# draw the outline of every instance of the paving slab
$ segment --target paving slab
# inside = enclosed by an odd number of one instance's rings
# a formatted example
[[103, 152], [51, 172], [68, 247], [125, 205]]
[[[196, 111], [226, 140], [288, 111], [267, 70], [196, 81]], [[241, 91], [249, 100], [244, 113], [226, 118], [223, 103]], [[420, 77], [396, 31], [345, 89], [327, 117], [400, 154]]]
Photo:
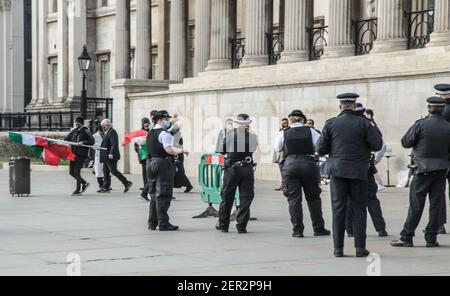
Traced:
[[[450, 235], [439, 236], [442, 248], [426, 249], [421, 230], [427, 222], [427, 208], [417, 233], [416, 248], [408, 249], [397, 249], [390, 247], [389, 241], [397, 237], [406, 216], [408, 205], [408, 189], [389, 188], [379, 193], [390, 235], [386, 238], [378, 238], [372, 224], [368, 222], [368, 247], [373, 253], [371, 259], [355, 258], [352, 238], [346, 238], [345, 258], [337, 259], [332, 256], [332, 237], [314, 237], [306, 204], [304, 205], [305, 217], [305, 239], [292, 239], [287, 202], [281, 193], [273, 191], [278, 182], [256, 181], [256, 194], [251, 214], [258, 219], [249, 223], [247, 236], [238, 234], [232, 224], [229, 233], [223, 234], [214, 230], [215, 218], [191, 219], [207, 207], [201, 202], [198, 185], [190, 195], [176, 190], [170, 213], [172, 222], [182, 227], [179, 232], [170, 233], [147, 230], [148, 204], [138, 198], [141, 176], [127, 176], [136, 184], [129, 193], [123, 194], [121, 185], [113, 178], [113, 193], [104, 195], [96, 194], [96, 181], [89, 169], [82, 172], [93, 185], [83, 197], [71, 197], [70, 193], [74, 190], [74, 182], [65, 169], [40, 171], [36, 169], [32, 171], [32, 197], [10, 197], [8, 190], [9, 175], [7, 170], [0, 170], [0, 275], [47, 275], [66, 276], [69, 265], [68, 256], [75, 253], [81, 259], [81, 275], [229, 275], [233, 276], [250, 275], [262, 276], [267, 275], [367, 275], [374, 258], [380, 258], [378, 267], [382, 275], [450, 275]], [[331, 209], [329, 189], [324, 185], [322, 195], [324, 216], [327, 226], [331, 228]]]

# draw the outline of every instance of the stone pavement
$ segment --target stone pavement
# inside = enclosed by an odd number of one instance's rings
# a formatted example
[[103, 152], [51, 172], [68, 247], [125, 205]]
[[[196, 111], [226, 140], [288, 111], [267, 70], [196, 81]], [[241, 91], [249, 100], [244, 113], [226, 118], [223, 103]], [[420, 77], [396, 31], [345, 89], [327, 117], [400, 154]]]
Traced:
[[[252, 216], [259, 218], [249, 225], [249, 235], [238, 235], [233, 226], [229, 235], [214, 231], [215, 219], [191, 219], [195, 215], [201, 213], [206, 207], [201, 202], [197, 187], [192, 194], [177, 193], [170, 212], [173, 222], [181, 227], [181, 231], [174, 233], [150, 232], [146, 227], [148, 204], [137, 198], [140, 181], [140, 176], [129, 176], [136, 184], [130, 193], [123, 195], [117, 180], [113, 179], [114, 192], [109, 195], [94, 194], [96, 186], [92, 186], [84, 197], [70, 197], [74, 182], [63, 169], [59, 171], [42, 171], [34, 169], [32, 173], [32, 198], [8, 197], [8, 172], [0, 169], [0, 275], [53, 275], [64, 276], [68, 267], [67, 256], [74, 252], [81, 256], [81, 275], [311, 275], [365, 275], [370, 263], [365, 259], [355, 258], [352, 239], [346, 239], [346, 253], [350, 257], [339, 259], [333, 258], [331, 237], [313, 238], [307, 207], [305, 213], [306, 239], [292, 239], [286, 200], [281, 194], [274, 191], [275, 182], [258, 181]], [[388, 226], [388, 231], [394, 236], [382, 239], [378, 238], [370, 222], [368, 229], [368, 248], [381, 256], [381, 275], [450, 275], [450, 235], [439, 237], [442, 247], [437, 249], [425, 249], [421, 232], [416, 241], [417, 247], [412, 249], [394, 249], [389, 246], [389, 240], [397, 237], [406, 214], [408, 197], [406, 189], [388, 189], [380, 194]], [[323, 205], [327, 226], [331, 227], [330, 201], [328, 188], [324, 188]], [[94, 185], [95, 178], [86, 170], [85, 174]], [[419, 229], [425, 226], [426, 214]]]

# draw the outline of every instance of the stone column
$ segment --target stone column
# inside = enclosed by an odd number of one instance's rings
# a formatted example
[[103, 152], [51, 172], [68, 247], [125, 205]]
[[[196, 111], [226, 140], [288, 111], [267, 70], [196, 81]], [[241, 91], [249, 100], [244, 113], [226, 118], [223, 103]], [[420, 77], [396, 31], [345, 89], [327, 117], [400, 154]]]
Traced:
[[63, 102], [67, 98], [68, 92], [68, 41], [68, 29], [67, 6], [67, 1], [63, 0], [58, 0], [58, 18], [57, 41], [58, 63], [58, 101]]
[[195, 46], [194, 69], [194, 76], [198, 76], [198, 72], [204, 72], [207, 66], [210, 55], [210, 42], [211, 10], [211, 0], [196, 0], [195, 25]]
[[[79, 69], [78, 58], [82, 50], [84, 45], [87, 45], [87, 35], [86, 6], [86, 1], [69, 0], [67, 4], [68, 16], [68, 49], [68, 79], [69, 83], [68, 88], [68, 100], [72, 101], [74, 97], [77, 98], [81, 96], [82, 82], [82, 75]], [[91, 68], [93, 68], [93, 63], [95, 63], [95, 56], [90, 56], [93, 60], [91, 63]], [[69, 101], [67, 105], [70, 105]]]
[[[5, 71], [6, 70], [2, 69], [0, 71], [0, 112], [5, 112], [5, 103], [6, 97], [5, 93], [6, 89], [5, 84]], [[5, 63], [5, 53], [4, 55], [5, 46], [7, 43], [5, 40], [6, 37], [2, 26], [2, 30], [0, 30], [0, 64], [3, 68]], [[2, 8], [0, 5], [0, 25], [3, 26], [4, 22], [4, 16], [7, 13], [2, 12]]]
[[407, 26], [407, 19], [404, 14], [404, 11], [409, 9], [408, 0], [378, 0], [377, 10], [378, 18], [377, 40], [374, 43], [374, 47], [373, 52], [389, 52], [403, 50], [407, 50], [407, 38], [406, 34]]
[[279, 63], [287, 63], [305, 61], [309, 60], [309, 37], [306, 28], [311, 26], [313, 14], [313, 1], [309, 0], [285, 0], [285, 18], [284, 41], [284, 49]]
[[151, 32], [152, 28], [151, 5], [151, 0], [136, 0], [136, 39], [135, 62], [136, 79], [152, 79], [152, 72], [152, 36]]
[[116, 0], [116, 14], [115, 43], [115, 79], [126, 79], [131, 77], [130, 68], [130, 58], [131, 60], [130, 51], [130, 0]]
[[170, 21], [170, 80], [174, 80], [179, 81], [183, 80], [186, 76], [186, 68], [187, 64], [186, 57], [186, 6], [187, 4], [185, 0], [171, 0]]
[[168, 0], [159, 0], [158, 7], [158, 20], [157, 18], [158, 26], [158, 69], [156, 75], [156, 80], [169, 80], [169, 60], [170, 52], [169, 48], [170, 30], [170, 12]]
[[38, 9], [39, 5], [38, 1], [31, 1], [32, 7], [32, 99], [29, 105], [30, 107], [37, 103], [39, 95], [39, 83], [38, 79], [39, 75], [39, 64], [38, 60], [39, 54], [38, 55], [39, 45], [39, 15]]
[[353, 8], [353, 0], [329, 0], [329, 12], [328, 35], [328, 45], [325, 51], [323, 58], [334, 58], [354, 55], [354, 44], [352, 36], [353, 34], [352, 20]]
[[269, 52], [268, 47], [268, 41], [266, 33], [272, 33], [273, 21], [273, 0], [245, 0], [246, 9], [245, 30], [246, 34], [245, 47], [245, 55], [242, 64], [240, 68], [261, 66], [268, 65], [268, 56]]
[[434, 21], [434, 31], [431, 35], [431, 39], [427, 47], [439, 46], [448, 45], [450, 44], [450, 0], [436, 0], [435, 4]]
[[211, 44], [210, 51], [210, 57], [206, 71], [213, 71], [229, 69], [231, 68], [231, 56], [230, 39], [232, 36], [232, 25], [230, 11], [230, 0], [211, 0], [211, 21], [210, 40]]
[[39, 73], [38, 81], [39, 85], [39, 95], [38, 104], [44, 104], [48, 102], [48, 87], [49, 71], [47, 55], [48, 55], [48, 28], [47, 23], [48, 5], [48, 1], [38, 1], [39, 25], [39, 49], [38, 53]]

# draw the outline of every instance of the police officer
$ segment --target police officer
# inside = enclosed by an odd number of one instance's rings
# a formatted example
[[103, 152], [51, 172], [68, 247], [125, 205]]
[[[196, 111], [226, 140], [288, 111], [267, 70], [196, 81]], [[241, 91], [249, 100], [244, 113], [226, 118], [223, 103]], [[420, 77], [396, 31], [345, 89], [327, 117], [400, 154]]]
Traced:
[[356, 257], [366, 257], [370, 253], [366, 248], [367, 201], [368, 197], [368, 170], [371, 151], [379, 151], [382, 147], [382, 139], [380, 135], [371, 123], [360, 116], [355, 112], [358, 95], [353, 93], [348, 93], [337, 96], [342, 112], [336, 117], [328, 120], [324, 126], [318, 150], [319, 156], [329, 155], [329, 167], [331, 178], [331, 192], [333, 219], [334, 256], [339, 257], [344, 257], [343, 249], [344, 245], [346, 212], [348, 205], [353, 213]]
[[410, 186], [410, 205], [407, 218], [400, 239], [390, 242], [393, 247], [413, 247], [413, 238], [423, 212], [427, 195], [429, 196], [430, 208], [430, 219], [425, 231], [426, 247], [435, 247], [439, 246], [437, 239], [438, 231], [441, 221], [441, 211], [445, 197], [445, 187], [447, 170], [450, 166], [449, 158], [450, 148], [450, 125], [442, 115], [444, 110], [445, 104], [444, 100], [438, 97], [432, 97], [427, 99], [428, 104], [429, 116], [416, 122], [407, 132], [402, 139], [402, 144], [404, 148], [413, 148], [412, 155], [412, 160], [414, 168], [414, 177]]
[[188, 154], [188, 152], [174, 146], [174, 137], [167, 130], [171, 125], [170, 116], [168, 112], [164, 110], [160, 110], [154, 115], [153, 119], [155, 126], [149, 132], [147, 138], [147, 149], [148, 155], [147, 172], [149, 180], [150, 192], [151, 199], [150, 203], [148, 224], [150, 230], [155, 230], [159, 226], [159, 231], [176, 231], [180, 227], [170, 224], [168, 213], [167, 213], [171, 203], [173, 192], [173, 186], [175, 171], [175, 165], [174, 156], [185, 153]]
[[[382, 212], [381, 205], [380, 201], [377, 196], [378, 186], [375, 180], [375, 174], [377, 173], [376, 164], [376, 158], [380, 160], [383, 156], [377, 155], [375, 153], [371, 153], [370, 164], [368, 171], [368, 211], [372, 219], [373, 224], [380, 238], [388, 236], [386, 229], [386, 224]], [[350, 207], [348, 207], [347, 212], [347, 220], [346, 225], [347, 233], [349, 237], [353, 237], [353, 214]], [[363, 118], [369, 121], [375, 128], [382, 138], [382, 134], [378, 127], [365, 116], [366, 109], [361, 103], [357, 103], [356, 113]], [[386, 146], [383, 141], [383, 149], [377, 153], [381, 153], [384, 154]]]
[[330, 231], [326, 229], [322, 213], [321, 199], [320, 179], [320, 172], [315, 157], [316, 147], [320, 134], [312, 128], [305, 126], [305, 116], [301, 110], [295, 110], [289, 115], [290, 127], [279, 132], [274, 149], [278, 152], [283, 152], [284, 158], [282, 161], [282, 176], [285, 187], [284, 192], [288, 199], [289, 211], [293, 228], [293, 237], [304, 238], [304, 229], [302, 203], [302, 189], [305, 193], [305, 197], [309, 208], [315, 236], [323, 236], [330, 235]]
[[251, 122], [249, 115], [245, 114], [240, 114], [235, 121], [239, 126], [231, 132], [227, 133], [223, 141], [223, 148], [221, 153], [226, 155], [226, 159], [224, 167], [223, 187], [221, 192], [222, 202], [219, 209], [219, 221], [215, 229], [224, 232], [228, 232], [231, 212], [234, 202], [236, 190], [239, 188], [240, 198], [240, 204], [236, 216], [236, 226], [238, 233], [247, 233], [247, 225], [250, 218], [250, 207], [254, 197], [254, 170], [255, 164], [253, 160], [253, 154], [257, 148], [257, 136], [249, 130]]
[[[435, 86], [436, 94], [441, 98], [445, 100], [445, 107], [443, 115], [445, 119], [449, 122], [450, 122], [450, 84], [439, 84]], [[445, 224], [447, 223], [447, 211], [446, 202], [444, 198], [443, 205], [441, 215], [441, 221], [439, 230], [439, 234], [446, 234]], [[450, 171], [447, 177], [448, 184], [449, 190], [449, 198], [450, 196]]]

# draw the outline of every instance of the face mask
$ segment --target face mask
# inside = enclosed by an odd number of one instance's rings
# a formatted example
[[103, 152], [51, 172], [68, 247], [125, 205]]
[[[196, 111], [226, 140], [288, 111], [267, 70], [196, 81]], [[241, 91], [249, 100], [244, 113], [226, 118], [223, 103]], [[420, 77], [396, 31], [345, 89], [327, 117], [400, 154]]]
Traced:
[[165, 129], [169, 129], [171, 126], [171, 122], [169, 120], [165, 120], [167, 121], [164, 121], [163, 126]]

